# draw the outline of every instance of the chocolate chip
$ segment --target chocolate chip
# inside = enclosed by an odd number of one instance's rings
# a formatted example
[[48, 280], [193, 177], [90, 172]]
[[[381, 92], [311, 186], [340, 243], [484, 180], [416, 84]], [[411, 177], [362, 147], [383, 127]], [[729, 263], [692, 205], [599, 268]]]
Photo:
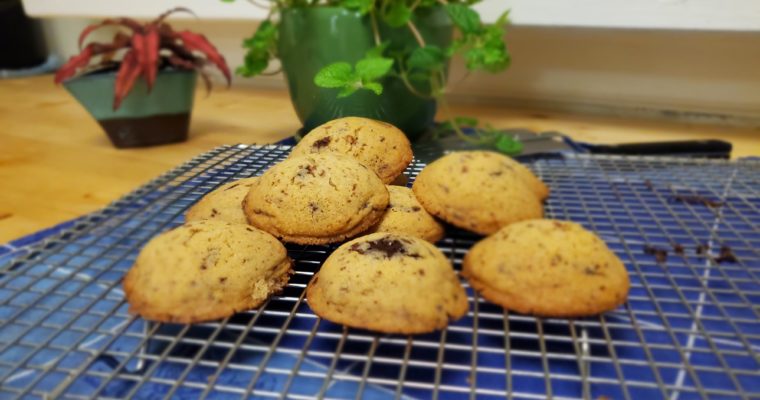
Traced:
[[327, 136], [314, 142], [312, 146], [313, 147], [317, 149], [328, 146], [331, 140], [331, 136]]
[[211, 212], [211, 216], [213, 217], [219, 214], [218, 210], [214, 208], [212, 208]]
[[297, 174], [297, 177], [301, 178], [305, 178], [307, 174], [312, 176], [316, 176], [315, 171], [317, 167], [316, 166], [311, 164], [306, 164], [308, 165], [303, 165], [299, 166], [299, 170]]
[[309, 205], [310, 208], [312, 213], [314, 213], [320, 209], [319, 205], [318, 204], [314, 202], [310, 202]]
[[469, 168], [465, 165], [466, 166], [462, 166], [461, 171], [463, 173], [467, 173], [469, 170]]
[[677, 243], [673, 245], [673, 249], [675, 254], [683, 256], [684, 254], [684, 248], [681, 244], [677, 244]]
[[715, 261], [720, 264], [725, 262], [732, 263], [737, 263], [738, 261], [731, 248], [727, 245], [723, 245], [720, 249], [719, 257], [716, 258]]
[[703, 244], [701, 244], [697, 246], [695, 251], [697, 255], [705, 255], [710, 248], [709, 245]]
[[417, 206], [412, 206], [414, 207], [411, 207], [412, 212], [416, 212], [421, 211], [421, 207]]
[[679, 194], [671, 196], [671, 199], [675, 202], [679, 202], [687, 204], [698, 205], [703, 205], [710, 208], [717, 208], [722, 207], [725, 203], [706, 198], [702, 196], [696, 195], [687, 195]]
[[600, 267], [598, 264], [593, 266], [584, 268], [584, 272], [585, 274], [591, 276], [604, 276], [605, 274], [601, 272], [599, 272]]
[[490, 176], [495, 177], [501, 176], [503, 173], [503, 171], [499, 171], [501, 170], [497, 171], [496, 171], [489, 173]]
[[419, 269], [418, 272], [419, 275], [421, 276], [425, 276], [425, 271], [423, 269]]
[[648, 255], [653, 255], [658, 263], [662, 263], [667, 260], [668, 252], [667, 250], [648, 245], [644, 245], [644, 253]]
[[224, 283], [227, 279], [227, 277], [220, 277], [219, 280], [220, 283]]
[[394, 256], [399, 255], [414, 258], [420, 258], [420, 255], [415, 253], [410, 253], [409, 249], [400, 240], [384, 238], [364, 243], [355, 243], [348, 249], [363, 255], [376, 253], [377, 254], [381, 254], [386, 258], [391, 258]]

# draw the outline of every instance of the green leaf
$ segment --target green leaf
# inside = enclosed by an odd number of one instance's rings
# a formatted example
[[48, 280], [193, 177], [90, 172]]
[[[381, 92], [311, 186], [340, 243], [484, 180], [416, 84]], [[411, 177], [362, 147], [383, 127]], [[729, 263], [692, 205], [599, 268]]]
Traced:
[[407, 6], [404, 1], [398, 0], [390, 4], [386, 12], [383, 16], [383, 20], [390, 26], [396, 28], [406, 25], [411, 18], [412, 14], [412, 9]]
[[355, 10], [359, 11], [363, 15], [369, 13], [372, 9], [374, 5], [374, 0], [342, 0], [340, 3], [341, 6], [351, 10]]
[[251, 77], [261, 73], [268, 67], [270, 59], [274, 58], [277, 40], [277, 25], [269, 20], [262, 22], [252, 36], [243, 41], [243, 46], [247, 51], [244, 57], [244, 61], [242, 65], [235, 70], [237, 74], [247, 77]]
[[416, 48], [410, 56], [407, 62], [408, 69], [435, 70], [443, 68], [445, 59], [445, 56], [443, 52], [439, 47], [431, 45], [427, 45], [429, 46]]
[[519, 141], [508, 135], [503, 133], [500, 133], [495, 143], [495, 147], [501, 152], [508, 155], [517, 155], [521, 153], [523, 149], [523, 144]]
[[314, 78], [314, 82], [317, 86], [325, 88], [337, 88], [344, 87], [353, 83], [356, 81], [356, 77], [354, 73], [351, 65], [345, 62], [337, 62], [329, 65], [321, 69]]
[[370, 82], [363, 85], [363, 88], [373, 91], [376, 95], [381, 95], [383, 92], [383, 87], [380, 83], [374, 82]]
[[270, 56], [268, 52], [256, 51], [249, 51], [245, 56], [243, 65], [239, 66], [236, 70], [236, 74], [246, 77], [256, 76], [266, 70], [269, 64]]
[[355, 86], [351, 85], [350, 86], [346, 86], [338, 93], [337, 97], [339, 98], [343, 98], [347, 97], [351, 95], [359, 89]]
[[481, 21], [478, 13], [466, 5], [457, 3], [451, 3], [446, 5], [447, 12], [455, 25], [465, 34], [477, 34], [481, 29]]
[[365, 58], [383, 58], [383, 54], [386, 50], [390, 44], [390, 41], [384, 41], [379, 45], [369, 50], [365, 53]]
[[384, 58], [366, 58], [358, 61], [355, 67], [357, 76], [364, 83], [374, 81], [388, 74], [390, 71], [394, 63], [394, 59]]
[[244, 40], [243, 43], [243, 47], [250, 49], [257, 48], [268, 48], [276, 43], [277, 30], [277, 26], [268, 19], [260, 24], [257, 30], [251, 37]]

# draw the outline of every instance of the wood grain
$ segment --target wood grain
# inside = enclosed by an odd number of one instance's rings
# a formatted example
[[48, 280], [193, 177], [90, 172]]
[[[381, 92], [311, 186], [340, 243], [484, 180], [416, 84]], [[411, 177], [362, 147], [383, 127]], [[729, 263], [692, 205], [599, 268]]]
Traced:
[[[298, 129], [299, 123], [285, 92], [246, 88], [218, 89], [208, 98], [203, 91], [198, 93], [192, 121], [190, 140], [185, 143], [142, 149], [118, 150], [112, 147], [95, 122], [64, 90], [52, 84], [52, 76], [0, 81], [0, 244], [10, 240], [99, 209], [154, 177], [200, 153], [223, 144], [246, 143], [271, 143], [291, 135]], [[476, 116], [498, 127], [519, 127], [539, 131], [558, 130], [580, 140], [598, 143], [613, 143], [664, 140], [721, 138], [734, 142], [736, 156], [759, 155], [760, 144], [755, 130], [712, 126], [695, 126], [544, 113], [528, 110], [507, 110], [502, 107], [457, 106], [456, 114]]]

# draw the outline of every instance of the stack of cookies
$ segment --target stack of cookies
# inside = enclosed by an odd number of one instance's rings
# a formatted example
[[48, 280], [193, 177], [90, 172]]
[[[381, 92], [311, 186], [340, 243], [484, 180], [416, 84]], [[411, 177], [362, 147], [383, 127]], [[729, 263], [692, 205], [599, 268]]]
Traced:
[[444, 222], [488, 237], [476, 245], [466, 257], [462, 274], [483, 297], [509, 310], [536, 315], [576, 317], [611, 310], [626, 300], [628, 282], [624, 266], [599, 238], [574, 223], [541, 219], [549, 188], [524, 166], [501, 154], [483, 151], [457, 152], [440, 158], [421, 171], [411, 188], [391, 184], [406, 181], [403, 172], [412, 160], [412, 149], [405, 135], [392, 125], [364, 118], [350, 117], [332, 121], [313, 130], [293, 148], [290, 157], [258, 176], [225, 184], [198, 201], [186, 214], [186, 224], [155, 238], [144, 248], [125, 280], [125, 290], [131, 311], [151, 320], [188, 323], [227, 317], [239, 311], [258, 307], [288, 282], [292, 264], [281, 242], [311, 245], [342, 243], [328, 258], [307, 287], [307, 302], [317, 315], [339, 324], [389, 333], [415, 334], [434, 331], [465, 315], [468, 309], [467, 295], [449, 259], [433, 244], [445, 236]]

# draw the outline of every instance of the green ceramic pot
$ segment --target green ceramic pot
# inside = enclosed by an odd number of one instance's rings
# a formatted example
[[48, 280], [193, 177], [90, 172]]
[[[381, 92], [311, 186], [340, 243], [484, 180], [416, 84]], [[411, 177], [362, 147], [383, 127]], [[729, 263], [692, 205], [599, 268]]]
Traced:
[[[353, 64], [364, 56], [375, 44], [369, 17], [338, 7], [306, 7], [283, 9], [279, 35], [279, 54], [293, 104], [306, 132], [327, 121], [344, 116], [361, 116], [386, 121], [400, 128], [412, 140], [418, 137], [432, 125], [436, 110], [435, 101], [418, 97], [412, 94], [398, 78], [386, 78], [383, 82], [384, 92], [379, 96], [369, 91], [361, 90], [346, 98], [337, 98], [338, 89], [326, 89], [317, 87], [312, 80], [318, 71], [331, 63], [343, 61]], [[453, 31], [450, 19], [442, 7], [420, 10], [414, 16], [415, 24], [428, 44], [444, 47], [450, 44]], [[406, 27], [395, 29], [380, 22], [380, 30], [383, 40], [392, 40], [389, 50], [418, 47], [415, 39]]]
[[117, 110], [113, 110], [115, 72], [99, 72], [81, 76], [64, 82], [64, 86], [99, 123], [115, 147], [120, 148], [140, 147], [186, 141], [188, 134], [190, 118], [193, 103], [197, 75], [195, 71], [163, 70], [157, 76], [153, 89], [149, 92], [146, 83], [140, 78]]

